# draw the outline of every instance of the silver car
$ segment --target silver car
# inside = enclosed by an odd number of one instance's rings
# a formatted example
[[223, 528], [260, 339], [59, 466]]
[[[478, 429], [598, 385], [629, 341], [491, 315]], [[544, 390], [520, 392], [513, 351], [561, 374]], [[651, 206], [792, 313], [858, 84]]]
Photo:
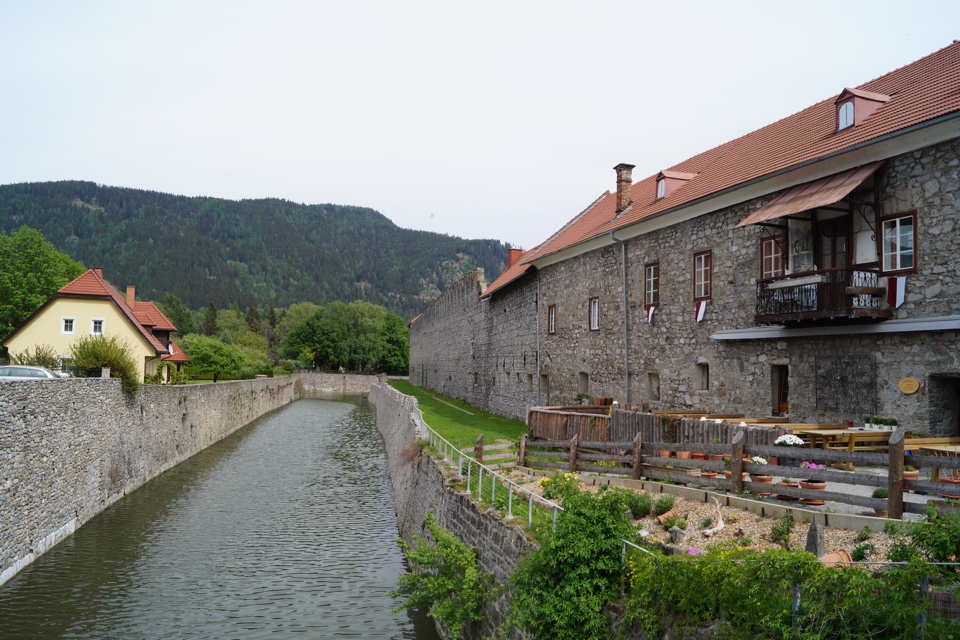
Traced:
[[0, 381], [34, 380], [43, 379], [55, 379], [59, 377], [47, 368], [35, 366], [17, 365], [5, 365], [0, 367]]

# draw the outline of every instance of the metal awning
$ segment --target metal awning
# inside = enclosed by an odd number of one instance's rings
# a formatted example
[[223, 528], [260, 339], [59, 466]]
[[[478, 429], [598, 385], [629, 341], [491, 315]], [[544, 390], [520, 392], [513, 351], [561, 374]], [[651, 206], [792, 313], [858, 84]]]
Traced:
[[884, 161], [880, 161], [811, 182], [796, 186], [786, 191], [749, 215], [736, 226], [740, 227], [755, 224], [836, 203], [845, 197], [877, 170]]

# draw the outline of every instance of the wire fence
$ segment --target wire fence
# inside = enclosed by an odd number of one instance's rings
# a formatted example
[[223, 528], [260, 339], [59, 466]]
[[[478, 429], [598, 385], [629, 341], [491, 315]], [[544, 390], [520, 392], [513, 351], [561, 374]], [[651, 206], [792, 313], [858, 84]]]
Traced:
[[[439, 452], [443, 459], [456, 467], [458, 479], [465, 480], [467, 492], [484, 502], [506, 510], [506, 520], [514, 519], [514, 496], [518, 495], [526, 504], [527, 527], [533, 527], [535, 505], [551, 511], [551, 526], [555, 527], [558, 512], [564, 510], [561, 506], [539, 495], [501, 475], [490, 467], [470, 457], [438, 433], [427, 424], [419, 407], [415, 408], [421, 437], [425, 437], [431, 447]], [[498, 505], [498, 483], [500, 487], [501, 501]]]

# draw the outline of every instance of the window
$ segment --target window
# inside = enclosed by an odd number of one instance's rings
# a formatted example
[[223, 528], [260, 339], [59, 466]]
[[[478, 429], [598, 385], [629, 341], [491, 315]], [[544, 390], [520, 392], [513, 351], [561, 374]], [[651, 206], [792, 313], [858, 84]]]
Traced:
[[695, 300], [703, 300], [711, 298], [712, 284], [712, 251], [708, 251], [700, 253], [694, 255], [694, 266]]
[[854, 105], [852, 100], [840, 104], [838, 108], [838, 131], [848, 128], [854, 124]]
[[765, 279], [780, 277], [784, 275], [784, 236], [782, 234], [771, 237], [765, 237], [761, 239], [761, 278]]
[[63, 374], [72, 375], [75, 368], [74, 358], [70, 355], [58, 355], [58, 371]]
[[657, 200], [661, 199], [665, 196], [666, 180], [665, 178], [660, 178], [657, 182], [657, 193], [656, 198]]
[[91, 335], [96, 336], [103, 336], [104, 320], [99, 318], [91, 319]]
[[75, 331], [74, 327], [75, 323], [75, 318], [71, 317], [62, 317], [62, 326], [61, 330], [62, 334], [68, 335], [72, 335]]
[[645, 264], [644, 293], [644, 302], [647, 307], [656, 306], [659, 304], [659, 263]]
[[556, 334], [556, 305], [548, 305], [548, 334]]
[[591, 331], [595, 330], [599, 330], [599, 298], [591, 298], [589, 302], [589, 328]]
[[905, 271], [912, 271], [916, 269], [915, 245], [916, 241], [916, 211], [905, 214], [899, 214], [881, 220], [881, 238], [882, 270], [886, 272]]
[[532, 392], [533, 390], [533, 374], [527, 374], [527, 383], [526, 387], [527, 392]]
[[589, 389], [590, 377], [588, 373], [584, 372], [579, 372], [578, 379], [578, 395], [584, 396], [589, 394]]
[[709, 390], [709, 382], [710, 378], [709, 373], [709, 363], [698, 363], [696, 366], [695, 385], [698, 390]]
[[660, 400], [660, 385], [659, 374], [655, 372], [649, 372], [647, 378], [647, 394], [649, 399], [657, 401]]

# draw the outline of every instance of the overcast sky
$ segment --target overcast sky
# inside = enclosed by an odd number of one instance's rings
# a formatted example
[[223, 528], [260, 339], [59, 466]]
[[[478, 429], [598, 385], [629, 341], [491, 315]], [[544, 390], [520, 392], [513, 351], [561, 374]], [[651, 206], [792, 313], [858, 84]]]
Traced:
[[206, 195], [233, 199], [275, 197], [306, 203], [334, 203], [373, 207], [401, 226], [473, 238], [495, 238], [527, 249], [538, 243], [615, 184], [614, 164], [633, 163], [637, 180], [924, 56], [960, 38], [960, 1], [663, 2], [486, 0], [482, 2], [165, 0], [161, 2], [5, 0], [0, 5], [0, 183], [73, 179], [187, 195]]

